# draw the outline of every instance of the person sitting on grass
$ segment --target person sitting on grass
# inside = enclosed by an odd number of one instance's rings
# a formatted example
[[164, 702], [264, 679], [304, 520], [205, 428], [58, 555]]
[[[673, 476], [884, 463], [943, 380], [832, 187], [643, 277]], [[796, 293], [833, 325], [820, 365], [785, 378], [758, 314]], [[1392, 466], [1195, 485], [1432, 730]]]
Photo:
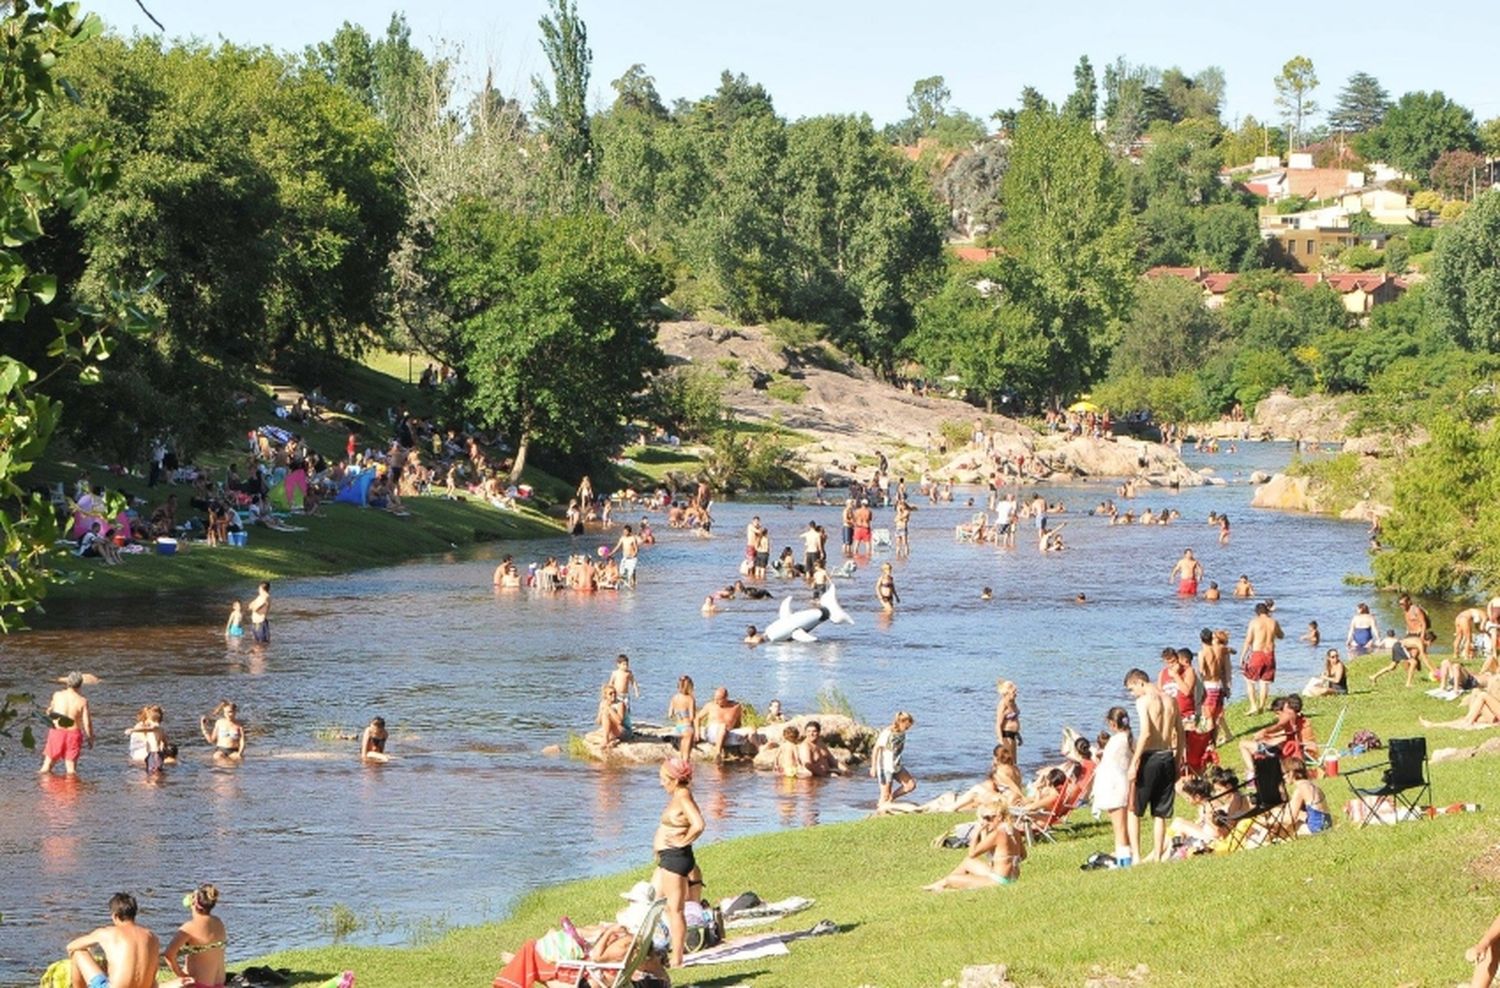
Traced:
[[980, 822], [964, 858], [948, 875], [924, 888], [929, 891], [966, 890], [1013, 884], [1019, 879], [1021, 862], [1026, 856], [1025, 843], [1018, 828], [1011, 823], [1011, 802], [1002, 797], [982, 806], [979, 814]]
[[118, 565], [121, 561], [119, 550], [111, 541], [103, 536], [100, 531], [100, 522], [91, 522], [89, 530], [83, 534], [79, 541], [76, 555], [81, 558], [100, 558], [108, 566]]
[[1278, 812], [1278, 824], [1286, 835], [1306, 834], [1318, 834], [1333, 827], [1333, 818], [1322, 790], [1309, 776], [1307, 766], [1300, 761], [1292, 764], [1288, 770], [1291, 781], [1288, 793], [1288, 801]]
[[1270, 708], [1277, 718], [1272, 724], [1256, 732], [1250, 739], [1240, 742], [1239, 746], [1247, 774], [1253, 775], [1254, 759], [1260, 757], [1278, 757], [1284, 760], [1301, 760], [1316, 752], [1316, 740], [1309, 722], [1301, 714], [1301, 698], [1294, 695], [1276, 698]]
[[1323, 671], [1319, 676], [1312, 678], [1302, 692], [1302, 695], [1312, 697], [1332, 694], [1341, 695], [1347, 694], [1347, 667], [1341, 659], [1337, 649], [1331, 648], [1326, 651]]
[[1189, 776], [1179, 785], [1179, 790], [1197, 811], [1196, 819], [1175, 818], [1168, 827], [1169, 838], [1178, 837], [1207, 846], [1228, 835], [1227, 812], [1215, 804], [1215, 785], [1203, 776]]
[[1440, 662], [1438, 669], [1438, 690], [1450, 694], [1454, 697], [1461, 693], [1485, 686], [1491, 677], [1487, 674], [1471, 674], [1465, 667], [1461, 658], [1457, 656]]
[[1469, 699], [1465, 715], [1458, 719], [1441, 722], [1434, 722], [1420, 717], [1421, 725], [1428, 728], [1479, 729], [1490, 727], [1500, 724], [1500, 676], [1490, 678], [1488, 685], [1481, 691], [1476, 691]]

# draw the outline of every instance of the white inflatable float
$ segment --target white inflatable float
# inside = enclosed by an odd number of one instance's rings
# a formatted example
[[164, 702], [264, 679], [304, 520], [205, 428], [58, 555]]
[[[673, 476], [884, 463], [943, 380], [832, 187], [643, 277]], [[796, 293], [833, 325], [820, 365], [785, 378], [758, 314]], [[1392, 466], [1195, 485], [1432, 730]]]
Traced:
[[799, 642], [814, 642], [818, 639], [809, 632], [826, 620], [838, 624], [853, 624], [852, 619], [839, 605], [835, 588], [831, 585], [821, 595], [818, 606], [794, 611], [792, 597], [782, 599], [778, 618], [764, 630], [764, 636], [768, 642], [778, 642], [790, 639]]

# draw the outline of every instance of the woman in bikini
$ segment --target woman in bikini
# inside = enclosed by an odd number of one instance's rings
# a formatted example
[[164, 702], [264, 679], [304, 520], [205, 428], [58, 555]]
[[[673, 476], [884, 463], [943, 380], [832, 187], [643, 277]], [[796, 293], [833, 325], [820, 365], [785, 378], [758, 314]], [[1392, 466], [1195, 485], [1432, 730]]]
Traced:
[[211, 715], [200, 718], [200, 729], [205, 740], [215, 748], [214, 757], [216, 761], [238, 760], [242, 758], [245, 745], [245, 733], [242, 725], [237, 719], [237, 705], [227, 700], [222, 700]]
[[1016, 699], [1017, 689], [1014, 683], [1008, 680], [1002, 679], [996, 682], [999, 699], [997, 705], [995, 726], [997, 742], [1008, 749], [1013, 763], [1016, 759], [1018, 746], [1022, 743], [1020, 731], [1020, 716]]
[[980, 825], [964, 859], [945, 877], [923, 888], [929, 891], [962, 890], [1012, 884], [1019, 878], [1020, 863], [1026, 856], [1025, 842], [1010, 821], [1010, 801], [1002, 798], [986, 805], [980, 811]]
[[688, 676], [684, 675], [679, 678], [677, 691], [670, 700], [667, 714], [668, 720], [672, 722], [672, 733], [679, 738], [679, 755], [684, 760], [689, 760], [696, 740], [694, 725], [696, 721], [697, 711], [693, 680]]
[[882, 570], [876, 584], [876, 594], [884, 611], [889, 612], [894, 611], [894, 606], [899, 600], [894, 581], [891, 563], [882, 563]]
[[677, 758], [669, 758], [660, 769], [659, 780], [669, 799], [653, 839], [653, 850], [657, 866], [652, 881], [653, 886], [666, 900], [665, 917], [670, 934], [670, 967], [682, 966], [686, 934], [685, 902], [700, 900], [703, 884], [701, 872], [696, 863], [692, 845], [704, 831], [705, 821], [691, 793], [692, 767], [690, 762]]
[[624, 705], [620, 700], [615, 688], [607, 684], [601, 688], [601, 696], [596, 715], [596, 723], [598, 727], [602, 747], [609, 748], [619, 745], [625, 736], [624, 717]]
[[199, 988], [222, 988], [226, 983], [226, 964], [227, 930], [222, 920], [211, 915], [220, 894], [212, 884], [203, 884], [183, 899], [192, 917], [181, 926], [162, 954], [166, 963], [176, 977]]

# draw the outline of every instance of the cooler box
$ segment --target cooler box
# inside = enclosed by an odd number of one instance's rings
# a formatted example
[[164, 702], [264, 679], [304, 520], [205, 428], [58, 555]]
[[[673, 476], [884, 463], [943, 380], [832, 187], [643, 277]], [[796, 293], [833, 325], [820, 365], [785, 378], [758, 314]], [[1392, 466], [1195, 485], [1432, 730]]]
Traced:
[[248, 532], [242, 530], [228, 532], [229, 544], [236, 547], [245, 547], [248, 542]]
[[178, 544], [174, 538], [166, 537], [161, 537], [156, 540], [157, 553], [161, 555], [172, 555], [177, 552]]

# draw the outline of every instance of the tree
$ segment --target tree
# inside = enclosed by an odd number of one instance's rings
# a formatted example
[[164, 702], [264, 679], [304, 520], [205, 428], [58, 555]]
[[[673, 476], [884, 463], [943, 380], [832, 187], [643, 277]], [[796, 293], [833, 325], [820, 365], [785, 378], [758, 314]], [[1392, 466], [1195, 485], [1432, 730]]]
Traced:
[[1259, 267], [1263, 260], [1264, 244], [1255, 212], [1247, 207], [1232, 203], [1219, 203], [1197, 212], [1194, 233], [1197, 262], [1214, 271], [1248, 271]]
[[621, 77], [611, 82], [611, 86], [617, 93], [613, 108], [616, 112], [629, 111], [640, 113], [657, 120], [665, 120], [668, 114], [657, 91], [654, 78], [647, 73], [642, 63], [635, 63], [629, 67]]
[[1008, 213], [1000, 242], [1022, 268], [1011, 297], [1030, 314], [1032, 325], [1046, 342], [1051, 385], [1060, 396], [1081, 389], [1102, 372], [1121, 317], [1127, 311], [1135, 281], [1132, 224], [1120, 175], [1108, 152], [1086, 122], [1069, 120], [1053, 112], [1033, 111], [1021, 115], [1003, 188]]
[[951, 227], [970, 237], [988, 234], [997, 229], [1005, 216], [1000, 194], [1003, 177], [1009, 161], [1009, 143], [999, 140], [989, 140], [959, 156], [938, 178], [938, 192], [949, 207]]
[[919, 139], [933, 131], [939, 122], [947, 113], [947, 105], [952, 96], [941, 74], [917, 80], [906, 100], [906, 104], [911, 119], [914, 139]]
[[1237, 128], [1224, 134], [1219, 146], [1225, 165], [1231, 168], [1250, 164], [1258, 157], [1268, 155], [1282, 155], [1287, 149], [1286, 134], [1281, 128], [1264, 124], [1253, 116], [1246, 116]]
[[1295, 149], [1301, 145], [1304, 122], [1320, 109], [1311, 96], [1318, 84], [1312, 61], [1307, 57], [1298, 55], [1284, 64], [1282, 71], [1273, 81], [1275, 88], [1277, 105], [1286, 115], [1290, 137], [1290, 148]]
[[1087, 121], [1092, 124], [1096, 117], [1098, 103], [1096, 75], [1088, 58], [1085, 54], [1079, 60], [1074, 70], [1074, 89], [1064, 104], [1062, 110], [1063, 114], [1072, 118]]
[[997, 110], [992, 116], [1002, 130], [1013, 135], [1019, 125], [1020, 119], [1027, 114], [1039, 114], [1055, 112], [1052, 105], [1041, 92], [1032, 86], [1025, 85], [1020, 95], [1019, 108]]
[[[96, 135], [76, 142], [64, 141], [50, 117], [74, 86], [62, 73], [102, 26], [96, 17], [79, 15], [77, 3], [55, 4], [47, 0], [14, 0], [0, 8], [0, 328], [4, 329], [0, 367], [0, 554], [4, 579], [0, 581], [0, 634], [19, 628], [59, 576], [54, 541], [59, 533], [53, 511], [43, 496], [23, 490], [24, 477], [47, 449], [63, 407], [45, 392], [46, 378], [68, 369], [86, 383], [100, 379], [100, 362], [110, 357], [118, 333], [142, 333], [154, 327], [134, 296], [115, 283], [96, 306], [67, 305], [58, 275], [39, 264], [66, 218], [82, 211], [113, 177], [107, 144]], [[53, 370], [43, 375], [16, 355], [44, 349]], [[7, 732], [21, 695], [0, 701], [0, 732]]]
[[1480, 195], [1461, 219], [1440, 236], [1431, 274], [1429, 296], [1438, 329], [1459, 346], [1472, 350], [1500, 353], [1500, 191], [1491, 190]]
[[1106, 137], [1114, 148], [1124, 148], [1137, 139], [1144, 131], [1148, 121], [1144, 105], [1144, 89], [1156, 81], [1155, 71], [1143, 66], [1131, 65], [1121, 56], [1105, 67], [1103, 75], [1104, 106], [1103, 111], [1106, 122]]
[[468, 409], [480, 422], [508, 430], [517, 443], [511, 482], [519, 478], [532, 445], [539, 442], [557, 451], [598, 450], [616, 431], [633, 397], [645, 388], [648, 372], [661, 366], [653, 309], [671, 286], [659, 262], [632, 249], [615, 226], [598, 214], [530, 218], [504, 212], [484, 202], [461, 202], [441, 218], [428, 265], [449, 306], [464, 343], [462, 372], [469, 389]]
[[1134, 305], [1111, 361], [1111, 376], [1142, 375], [1148, 377], [1170, 376], [1196, 369], [1223, 329], [1216, 314], [1204, 305], [1203, 288], [1188, 279], [1171, 276], [1145, 279], [1137, 291]]
[[1213, 65], [1191, 77], [1175, 66], [1161, 73], [1160, 89], [1169, 107], [1173, 121], [1199, 119], [1218, 121], [1225, 87], [1223, 70]]
[[1482, 149], [1486, 154], [1492, 157], [1500, 157], [1500, 117], [1495, 117], [1485, 122], [1479, 129], [1479, 136]]
[[588, 45], [586, 24], [577, 16], [576, 0], [549, 0], [551, 14], [538, 21], [542, 34], [542, 47], [552, 72], [551, 88], [540, 76], [533, 76], [534, 113], [545, 137], [559, 204], [564, 209], [583, 208], [593, 197], [597, 163], [597, 150], [591, 130], [587, 101], [592, 55]]
[[1367, 160], [1386, 162], [1414, 176], [1427, 175], [1441, 153], [1448, 150], [1479, 150], [1478, 132], [1472, 113], [1438, 91], [1405, 93], [1388, 111], [1380, 126], [1356, 139], [1356, 147]]
[[1433, 186], [1445, 195], [1454, 198], [1467, 198], [1478, 193], [1480, 182], [1486, 182], [1488, 165], [1484, 156], [1468, 150], [1447, 150], [1438, 156], [1429, 173]]
[[1389, 95], [1374, 76], [1364, 72], [1356, 72], [1348, 80], [1338, 95], [1335, 105], [1329, 116], [1329, 126], [1342, 135], [1363, 134], [1380, 126], [1390, 105]]

